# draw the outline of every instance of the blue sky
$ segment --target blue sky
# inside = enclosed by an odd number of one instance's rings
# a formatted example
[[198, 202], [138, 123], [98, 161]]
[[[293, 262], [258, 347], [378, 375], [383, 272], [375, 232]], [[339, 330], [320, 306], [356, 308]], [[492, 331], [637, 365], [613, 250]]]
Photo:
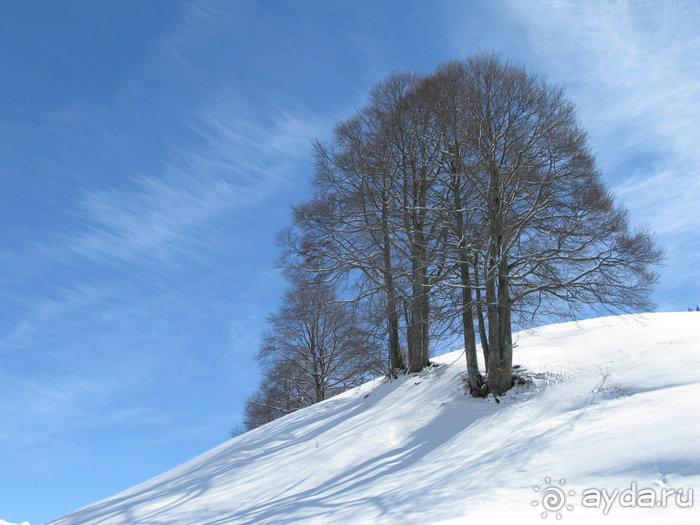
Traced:
[[679, 311], [700, 303], [700, 214], [697, 203], [700, 192], [700, 4], [694, 2], [330, 2], [153, 1], [4, 2], [0, 8], [0, 381], [0, 519], [38, 524], [150, 478], [224, 441], [258, 380], [254, 358], [267, 314], [277, 306], [284, 284], [275, 268], [274, 234], [289, 221], [289, 205], [309, 197], [311, 139], [328, 137], [333, 126], [360, 105], [373, 84], [394, 70], [432, 71], [439, 63], [490, 48], [554, 82], [566, 84], [606, 180], [637, 224], [649, 224], [669, 256], [655, 298], [661, 311]]

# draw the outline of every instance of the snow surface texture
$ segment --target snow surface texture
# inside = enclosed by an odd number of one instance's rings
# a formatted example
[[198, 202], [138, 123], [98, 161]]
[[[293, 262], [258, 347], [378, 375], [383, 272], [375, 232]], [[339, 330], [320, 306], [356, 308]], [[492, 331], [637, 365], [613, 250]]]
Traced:
[[[52, 525], [120, 524], [341, 523], [465, 523], [487, 518], [493, 522], [542, 523], [542, 516], [556, 522], [558, 516], [566, 523], [700, 523], [700, 312], [611, 317], [554, 325], [516, 334], [515, 361], [531, 383], [517, 386], [500, 399], [474, 399], [464, 393], [465, 360], [460, 351], [434, 359], [440, 365], [395, 381], [377, 380], [239, 436], [186, 463], [151, 480], [54, 521]], [[631, 489], [632, 483], [659, 493], [681, 489], [693, 491], [693, 508], [683, 508], [671, 494], [663, 508], [623, 507], [617, 499], [604, 515], [603, 508], [586, 508], [582, 502], [583, 490], [594, 488], [609, 491]], [[545, 501], [545, 494], [559, 489], [563, 504]]]

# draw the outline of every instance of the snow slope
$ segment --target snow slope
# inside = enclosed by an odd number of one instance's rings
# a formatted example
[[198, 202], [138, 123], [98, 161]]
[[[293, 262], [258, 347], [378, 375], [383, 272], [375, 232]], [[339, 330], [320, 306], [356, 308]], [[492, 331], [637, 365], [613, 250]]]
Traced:
[[[158, 477], [54, 521], [51, 525], [122, 524], [337, 523], [465, 523], [473, 519], [515, 519], [520, 523], [542, 523], [542, 515], [556, 521], [557, 512], [567, 523], [599, 521], [612, 523], [631, 522], [700, 523], [700, 313], [690, 312], [600, 318], [581, 322], [552, 325], [517, 334], [515, 361], [533, 382], [519, 386], [501, 398], [475, 399], [464, 394], [465, 357], [459, 351], [435, 359], [440, 366], [390, 382], [380, 379], [242, 435]], [[667, 489], [664, 508], [627, 508], [613, 498], [605, 515], [603, 508], [586, 508], [582, 499], [585, 489], [596, 489], [610, 497], [626, 489], [634, 505], [640, 489], [649, 488], [659, 499]], [[693, 491], [693, 507], [685, 508], [689, 489]], [[561, 505], [546, 498], [559, 491]], [[675, 500], [677, 489], [685, 489], [685, 499]]]

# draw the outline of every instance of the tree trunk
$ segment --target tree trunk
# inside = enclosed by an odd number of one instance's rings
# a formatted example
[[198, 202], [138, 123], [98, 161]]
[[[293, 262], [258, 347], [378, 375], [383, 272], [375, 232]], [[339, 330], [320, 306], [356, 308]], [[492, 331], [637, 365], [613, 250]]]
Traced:
[[507, 259], [503, 255], [499, 269], [498, 300], [499, 319], [500, 323], [499, 332], [499, 342], [501, 349], [501, 366], [502, 370], [500, 378], [499, 393], [503, 393], [512, 387], [512, 356], [511, 309], [508, 280]]
[[409, 372], [419, 372], [423, 367], [427, 365], [427, 359], [425, 355], [424, 339], [425, 318], [424, 320], [425, 308], [424, 304], [425, 298], [420, 273], [414, 275], [414, 280], [412, 288], [413, 296], [410, 303], [410, 328], [409, 332], [410, 344], [409, 367]]
[[397, 296], [393, 279], [393, 273], [391, 255], [391, 246], [390, 231], [388, 221], [388, 205], [386, 195], [383, 195], [382, 204], [382, 215], [381, 219], [382, 223], [383, 249], [384, 276], [387, 298], [387, 311], [389, 343], [390, 366], [392, 373], [397, 370], [405, 370], [405, 365], [404, 360], [400, 349], [399, 326], [399, 317]]
[[459, 147], [455, 142], [451, 149], [454, 156], [451, 185], [454, 198], [455, 228], [458, 241], [457, 247], [458, 251], [461, 286], [462, 304], [462, 321], [465, 355], [470, 392], [474, 395], [481, 395], [483, 380], [479, 370], [476, 348], [474, 324], [474, 309], [469, 262], [469, 255], [466, 245], [466, 227], [462, 201], [462, 193], [463, 189], [461, 185], [458, 166], [463, 167], [459, 154]]
[[488, 340], [489, 350], [487, 368], [487, 384], [489, 392], [496, 393], [500, 393], [500, 374], [502, 370], [500, 341], [499, 332], [499, 321], [496, 288], [496, 277], [495, 272], [490, 269], [486, 279], [486, 292], [488, 327]]
[[317, 320], [309, 326], [309, 352], [313, 362], [313, 375], [315, 402], [319, 402], [324, 400], [324, 396], [322, 372], [320, 364], [319, 348], [317, 342], [318, 330], [316, 324]]
[[390, 364], [392, 372], [405, 369], [405, 365], [400, 347], [399, 328], [399, 315], [397, 307], [397, 300], [392, 286], [392, 290], [387, 292], [387, 309], [389, 344]]
[[407, 303], [409, 302], [404, 298], [402, 302], [403, 308], [405, 327], [406, 325], [406, 336], [407, 356], [410, 364], [411, 355], [413, 354], [412, 322], [408, 306]]
[[412, 278], [411, 318], [410, 329], [410, 340], [409, 371], [417, 372], [429, 364], [429, 324], [429, 289], [426, 272], [424, 240], [421, 230], [415, 232]]
[[483, 379], [479, 371], [476, 348], [473, 312], [472, 291], [470, 285], [469, 265], [464, 257], [460, 267], [462, 290], [462, 317], [464, 344], [470, 392], [474, 395], [481, 395], [481, 388]]
[[[425, 284], [422, 299], [422, 342], [423, 366], [427, 366], [430, 364], [429, 359], [430, 324], [430, 293], [431, 287], [427, 284]], [[427, 276], [425, 278], [427, 282]]]
[[512, 379], [512, 351], [508, 349], [506, 332], [511, 331], [505, 327], [510, 321], [509, 313], [507, 257], [503, 251], [504, 243], [505, 224], [503, 190], [501, 186], [500, 173], [495, 157], [490, 157], [489, 187], [488, 191], [489, 201], [489, 242], [488, 263], [486, 281], [486, 295], [488, 315], [489, 348], [487, 382], [489, 392], [499, 395], [510, 389]]
[[[510, 304], [507, 274], [503, 272], [507, 266], [507, 262], [504, 256], [498, 266], [498, 278], [491, 276], [487, 285], [487, 297], [489, 316], [489, 366], [487, 383], [489, 392], [496, 394], [502, 394], [512, 387], [512, 340], [510, 322]], [[492, 326], [495, 321], [496, 325]]]
[[488, 340], [482, 305], [481, 294], [479, 287], [479, 277], [478, 256], [474, 255], [474, 277], [476, 301], [476, 311], [479, 329], [479, 334], [481, 342], [484, 366], [486, 369], [487, 367], [489, 350]]
[[501, 266], [501, 253], [503, 238], [500, 211], [500, 199], [498, 194], [497, 173], [495, 169], [491, 176], [489, 193], [491, 197], [491, 204], [489, 212], [490, 218], [490, 227], [488, 261], [486, 280], [486, 292], [488, 327], [488, 342], [489, 348], [487, 378], [488, 391], [495, 394], [500, 394], [504, 392], [502, 388], [503, 382], [503, 342], [502, 327], [503, 313], [498, 295], [499, 289], [499, 278]]

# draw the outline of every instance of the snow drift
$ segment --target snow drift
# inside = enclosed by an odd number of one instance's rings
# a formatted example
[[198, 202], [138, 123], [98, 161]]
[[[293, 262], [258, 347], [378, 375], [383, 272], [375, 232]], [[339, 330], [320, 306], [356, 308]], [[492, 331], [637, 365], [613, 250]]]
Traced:
[[[435, 358], [437, 366], [395, 381], [377, 380], [242, 435], [158, 477], [58, 519], [51, 525], [128, 524], [331, 523], [429, 523], [489, 518], [541, 523], [543, 517], [580, 521], [697, 523], [700, 516], [700, 487], [700, 312], [611, 317], [554, 325], [516, 334], [515, 360], [525, 381], [500, 398], [474, 399], [464, 393], [465, 360], [461, 351]], [[609, 497], [607, 509], [582, 498], [598, 490]], [[653, 501], [640, 499], [642, 489], [657, 496]]]

